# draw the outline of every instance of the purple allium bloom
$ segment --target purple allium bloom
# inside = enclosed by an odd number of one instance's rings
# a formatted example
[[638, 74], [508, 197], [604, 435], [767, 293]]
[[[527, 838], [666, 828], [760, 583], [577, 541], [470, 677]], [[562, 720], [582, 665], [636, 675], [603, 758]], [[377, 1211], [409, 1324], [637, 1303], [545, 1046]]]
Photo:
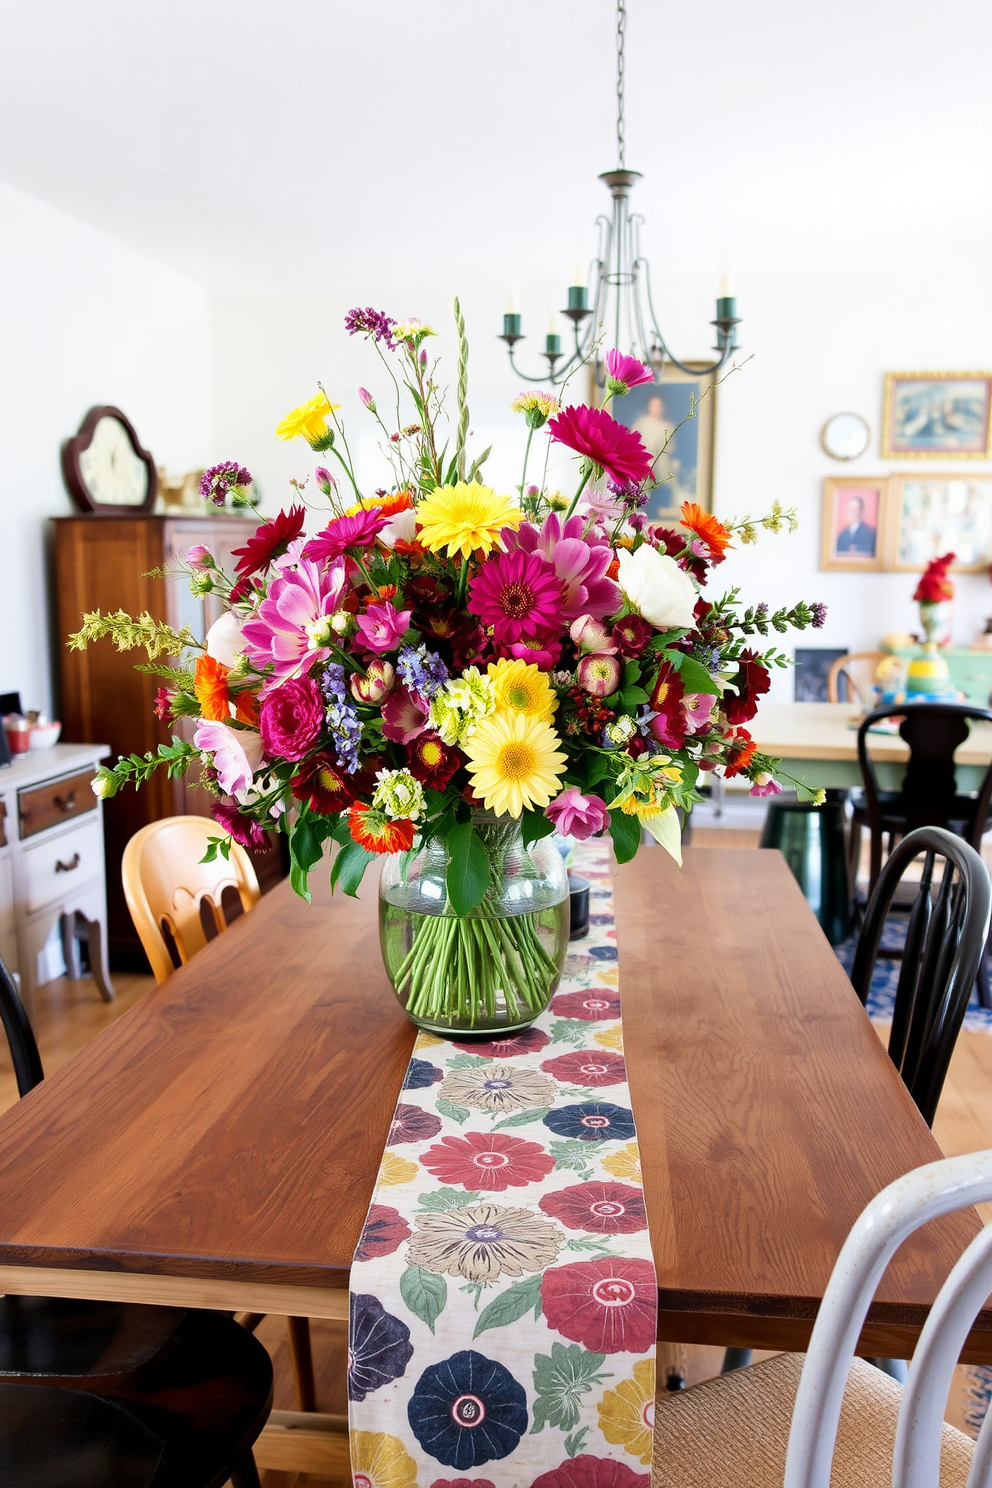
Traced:
[[355, 307], [345, 315], [345, 329], [351, 335], [362, 333], [376, 342], [384, 342], [388, 349], [393, 350], [394, 346], [391, 335], [391, 329], [396, 324], [395, 319], [371, 307]]
[[353, 703], [348, 693], [344, 665], [331, 663], [326, 666], [321, 682], [321, 689], [327, 702], [326, 718], [329, 731], [332, 736], [338, 761], [348, 773], [354, 774], [359, 768], [358, 746], [362, 731], [362, 726]]
[[626, 481], [622, 483], [609, 482], [609, 489], [612, 496], [628, 510], [636, 510], [645, 506], [648, 501], [648, 493], [643, 484], [632, 481]]
[[200, 489], [201, 498], [222, 507], [226, 502], [228, 495], [233, 491], [237, 494], [241, 494], [244, 488], [252, 483], [252, 476], [248, 470], [234, 461], [226, 461], [215, 465], [206, 470], [201, 478]]
[[767, 617], [769, 608], [767, 602], [760, 602], [756, 608], [755, 613], [755, 620], [763, 620]]
[[812, 613], [812, 626], [817, 629], [822, 628], [825, 622], [827, 611], [826, 605], [821, 602], [815, 602], [810, 606]]
[[410, 692], [418, 694], [429, 701], [449, 679], [448, 669], [439, 655], [429, 651], [422, 643], [418, 648], [406, 647], [400, 651], [396, 665], [399, 676]]

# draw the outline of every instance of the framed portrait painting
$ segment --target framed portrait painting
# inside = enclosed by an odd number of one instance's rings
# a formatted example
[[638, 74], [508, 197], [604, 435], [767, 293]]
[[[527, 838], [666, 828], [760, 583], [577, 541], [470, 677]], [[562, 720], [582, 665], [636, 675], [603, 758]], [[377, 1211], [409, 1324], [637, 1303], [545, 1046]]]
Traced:
[[968, 372], [956, 373], [912, 372], [886, 374], [883, 416], [882, 457], [890, 459], [914, 458], [923, 459], [984, 459], [990, 456], [990, 412], [992, 408], [992, 372]]
[[639, 434], [654, 459], [655, 483], [644, 512], [650, 522], [677, 523], [682, 502], [697, 502], [704, 511], [712, 510], [712, 489], [716, 391], [712, 374], [685, 372], [666, 363], [661, 381], [643, 384], [612, 400], [608, 409], [618, 421]]
[[980, 571], [988, 567], [992, 554], [992, 475], [958, 475], [905, 474], [892, 477], [895, 538], [892, 568], [912, 572], [922, 571], [932, 558], [951, 551], [956, 554], [955, 571]]
[[889, 513], [888, 477], [852, 477], [824, 479], [821, 539], [821, 570], [851, 571], [878, 571], [885, 567]]

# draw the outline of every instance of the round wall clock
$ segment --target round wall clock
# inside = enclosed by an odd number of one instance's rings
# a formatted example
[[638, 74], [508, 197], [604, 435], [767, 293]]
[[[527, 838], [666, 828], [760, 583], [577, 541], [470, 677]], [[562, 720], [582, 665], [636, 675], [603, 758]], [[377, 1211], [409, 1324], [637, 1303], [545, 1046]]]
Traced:
[[870, 440], [870, 429], [864, 418], [857, 414], [844, 412], [832, 416], [824, 425], [821, 434], [821, 443], [826, 453], [837, 461], [849, 461], [857, 458], [865, 452]]
[[89, 409], [77, 434], [63, 443], [61, 451], [62, 472], [67, 489], [79, 507], [88, 512], [117, 514], [149, 512], [153, 506], [157, 489], [157, 476], [153, 458], [140, 444], [132, 424], [120, 410], [111, 406], [100, 406]]

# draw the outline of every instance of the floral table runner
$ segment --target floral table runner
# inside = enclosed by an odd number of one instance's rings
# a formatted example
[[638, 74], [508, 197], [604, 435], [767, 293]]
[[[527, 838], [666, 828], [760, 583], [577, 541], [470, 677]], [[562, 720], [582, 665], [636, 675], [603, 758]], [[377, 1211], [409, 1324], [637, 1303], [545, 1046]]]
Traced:
[[546, 1013], [523, 1034], [487, 1042], [450, 1042], [422, 1032], [416, 1042], [351, 1274], [349, 1384], [352, 1472], [360, 1488], [650, 1488], [657, 1292], [624, 1059], [609, 847], [591, 841], [576, 849], [576, 870], [591, 881], [591, 934], [571, 946], [560, 988]]

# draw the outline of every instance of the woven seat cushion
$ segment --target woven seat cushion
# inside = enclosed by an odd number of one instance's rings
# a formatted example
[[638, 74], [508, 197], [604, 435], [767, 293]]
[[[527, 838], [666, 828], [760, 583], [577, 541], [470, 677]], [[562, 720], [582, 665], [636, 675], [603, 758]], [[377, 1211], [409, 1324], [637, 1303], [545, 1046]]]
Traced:
[[[804, 1358], [802, 1354], [784, 1354], [677, 1393], [659, 1395], [656, 1405], [652, 1488], [781, 1488], [792, 1413]], [[902, 1387], [868, 1363], [855, 1358], [845, 1392], [831, 1478], [832, 1488], [890, 1488], [892, 1455]], [[954, 1428], [944, 1425], [940, 1488], [965, 1488], [974, 1444]]]

